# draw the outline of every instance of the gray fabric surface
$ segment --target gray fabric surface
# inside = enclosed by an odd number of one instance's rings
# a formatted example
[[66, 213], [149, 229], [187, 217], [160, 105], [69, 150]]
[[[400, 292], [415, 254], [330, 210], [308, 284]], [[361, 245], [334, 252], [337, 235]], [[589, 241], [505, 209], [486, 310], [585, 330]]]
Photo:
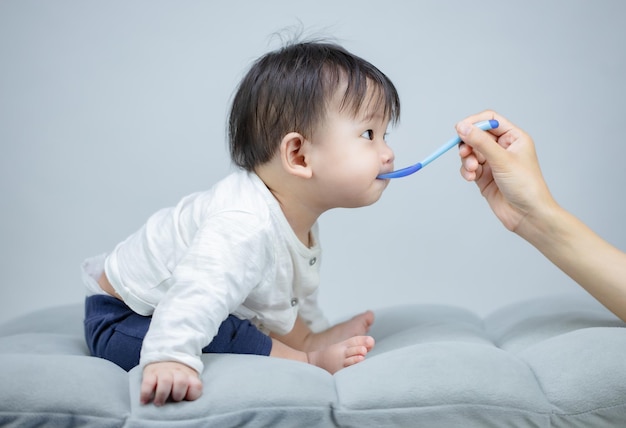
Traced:
[[136, 368], [127, 373], [108, 361], [89, 356], [82, 335], [82, 305], [71, 305], [35, 312], [0, 325], [0, 427], [68, 426], [103, 427], [194, 427], [198, 426], [343, 427], [427, 426], [432, 427], [626, 427], [626, 326], [591, 298], [557, 296], [550, 298], [522, 302], [501, 309], [483, 319], [464, 309], [433, 305], [410, 305], [378, 310], [372, 333], [378, 342], [366, 361], [331, 375], [315, 367], [291, 361], [248, 355], [204, 355], [204, 395], [195, 402], [170, 403], [160, 408], [138, 404], [141, 372]]

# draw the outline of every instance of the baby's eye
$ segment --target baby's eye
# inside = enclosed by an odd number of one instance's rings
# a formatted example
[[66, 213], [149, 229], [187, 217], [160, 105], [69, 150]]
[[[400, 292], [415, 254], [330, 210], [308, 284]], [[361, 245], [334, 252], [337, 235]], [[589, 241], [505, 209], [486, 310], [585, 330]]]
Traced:
[[368, 129], [360, 136], [366, 138], [373, 141], [374, 138], [374, 131], [370, 129]]

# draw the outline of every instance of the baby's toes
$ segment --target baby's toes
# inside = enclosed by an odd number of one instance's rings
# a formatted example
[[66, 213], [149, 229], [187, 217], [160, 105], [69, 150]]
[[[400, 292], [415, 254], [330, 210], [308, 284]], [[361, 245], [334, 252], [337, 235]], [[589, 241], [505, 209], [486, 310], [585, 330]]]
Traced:
[[359, 363], [365, 360], [365, 356], [363, 355], [355, 355], [345, 359], [344, 363], [344, 367], [348, 367], [355, 364]]
[[355, 345], [357, 345], [364, 346], [367, 350], [367, 352], [371, 351], [375, 345], [375, 341], [373, 337], [369, 336], [358, 336], [354, 338], [357, 339]]
[[357, 356], [362, 356], [364, 357], [368, 352], [368, 351], [367, 347], [363, 346], [353, 346], [346, 348], [345, 354], [346, 358], [351, 358]]

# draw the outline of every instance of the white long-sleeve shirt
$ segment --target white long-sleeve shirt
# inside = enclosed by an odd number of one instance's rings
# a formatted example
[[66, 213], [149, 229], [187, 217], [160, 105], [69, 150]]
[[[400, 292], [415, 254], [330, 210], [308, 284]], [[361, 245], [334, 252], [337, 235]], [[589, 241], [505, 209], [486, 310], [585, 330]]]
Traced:
[[[143, 227], [117, 246], [104, 260], [104, 269], [111, 284], [127, 305], [137, 313], [154, 316], [142, 347], [140, 365], [161, 361], [179, 361], [201, 372], [203, 367], [200, 357], [201, 351], [215, 336], [221, 323], [230, 314], [249, 320], [266, 333], [286, 334], [291, 330], [298, 314], [315, 332], [326, 328], [327, 323], [317, 304], [321, 255], [317, 224], [311, 229], [312, 247], [305, 246], [296, 236], [272, 194], [256, 174], [240, 171], [228, 176], [207, 191], [193, 194], [184, 198], [174, 207], [161, 210], [151, 216]], [[93, 272], [89, 278], [94, 279], [93, 262], [86, 261], [85, 270]]]

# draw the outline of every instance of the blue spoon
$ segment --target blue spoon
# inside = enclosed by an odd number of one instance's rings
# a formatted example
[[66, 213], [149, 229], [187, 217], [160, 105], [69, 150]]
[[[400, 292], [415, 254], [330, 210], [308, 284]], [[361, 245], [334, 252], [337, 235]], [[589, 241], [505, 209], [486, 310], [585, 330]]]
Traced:
[[[439, 157], [453, 147], [460, 143], [462, 141], [457, 135], [421, 162], [401, 169], [379, 175], [377, 178], [381, 179], [396, 178], [404, 177], [412, 174], [418, 171]], [[484, 131], [497, 128], [499, 124], [497, 120], [485, 120], [474, 124]]]

